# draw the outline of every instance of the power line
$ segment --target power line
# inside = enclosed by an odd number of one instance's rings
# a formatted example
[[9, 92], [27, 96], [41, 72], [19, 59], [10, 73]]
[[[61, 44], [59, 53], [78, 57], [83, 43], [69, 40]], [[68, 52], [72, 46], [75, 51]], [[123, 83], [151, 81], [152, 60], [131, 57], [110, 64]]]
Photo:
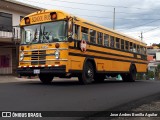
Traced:
[[[123, 19], [128, 20], [160, 20], [158, 19], [146, 19], [132, 18], [117, 18], [115, 19], [120, 19], [125, 20]], [[112, 18], [99, 16], [93, 16], [85, 15], [81, 15], [81, 16], [92, 17], [97, 18], [101, 18], [114, 19]], [[40, 4], [46, 5], [50, 5], [51, 7], [51, 4], [49, 4], [38, 2], [27, 0], [25, 1], [27, 1]], [[72, 7], [68, 7], [66, 8], [70, 8]], [[87, 10], [89, 9], [84, 9]], [[73, 9], [75, 9], [74, 7]], [[79, 7], [78, 9], [80, 9]], [[118, 13], [117, 11], [116, 13]], [[77, 14], [79, 15], [81, 14]], [[94, 9], [94, 11], [95, 11], [95, 10]], [[113, 11], [112, 12], [113, 14]]]
[[[117, 18], [115, 19], [128, 20], [152, 20], [156, 21], [160, 20], [160, 19], [145, 19], [141, 18], [143, 19], [137, 18]], [[101, 18], [114, 19], [112, 18], [99, 16], [92, 16], [88, 15], [76, 14], [82, 16], [91, 17], [98, 18], [96, 17]]]
[[124, 29], [126, 30], [127, 29], [131, 29], [139, 27], [150, 24], [151, 23], [159, 21], [160, 19], [156, 20], [154, 20], [150, 22], [145, 23], [134, 27], [130, 27]]
[[[85, 9], [72, 7], [68, 7], [59, 5], [53, 5], [55, 6], [67, 8], [72, 9], [76, 9], [90, 11], [103, 12], [108, 12], [113, 13], [113, 11], [107, 11], [97, 10]], [[53, 6], [50, 4], [39, 2], [27, 0], [24, 1], [26, 1], [40, 4], [43, 5], [41, 4], [46, 5]], [[139, 14], [141, 13], [139, 12], [133, 13], [121, 12], [117, 12], [115, 13], [126, 14]], [[148, 14], [140, 14], [142, 15], [150, 15]], [[56, 0], [54, 0], [54, 1], [55, 1]], [[66, 0], [66, 2], [67, 2], [67, 1]]]
[[[155, 22], [160, 20], [160, 19], [144, 19], [130, 18], [115, 18], [117, 19], [121, 19], [125, 20], [123, 19], [128, 20], [153, 20], [153, 21], [140, 25], [130, 28], [126, 28], [129, 29], [131, 29], [142, 26]], [[108, 11], [94, 10], [85, 9], [79, 8], [75, 8], [71, 7], [61, 6], [62, 7], [74, 9], [86, 10], [90, 11], [94, 11], [107, 12], [114, 12], [112, 11]], [[99, 18], [97, 19], [101, 18], [114, 19], [112, 18], [98, 16], [94, 16], [84, 15], [80, 15], [83, 16], [90, 17]], [[36, 3], [46, 5], [52, 6], [53, 5], [45, 3], [32, 1], [29, 0], [25, 0], [33, 3]], [[115, 12], [118, 13], [122, 13], [129, 14], [131, 13], [119, 12]], [[81, 3], [79, 4], [84, 4], [85, 3]], [[98, 5], [96, 4], [91, 4], [94, 5]], [[55, 5], [53, 6], [57, 6], [59, 5]], [[69, 1], [64, 1], [67, 2]], [[53, 0], [55, 1], [57, 0]], [[78, 4], [80, 3], [76, 3]], [[135, 12], [134, 14], [136, 14]]]
[[160, 26], [149, 30], [145, 32], [142, 33], [148, 33], [149, 32], [160, 28]]
[[123, 8], [131, 8], [144, 10], [148, 10], [149, 9], [135, 7], [131, 7], [121, 6], [107, 5], [99, 4], [88, 3], [76, 2], [67, 1], [61, 0], [53, 0], [55, 1], [62, 2], [71, 3], [78, 4], [89, 5], [100, 6], [107, 7], [118, 8], [116, 7]]

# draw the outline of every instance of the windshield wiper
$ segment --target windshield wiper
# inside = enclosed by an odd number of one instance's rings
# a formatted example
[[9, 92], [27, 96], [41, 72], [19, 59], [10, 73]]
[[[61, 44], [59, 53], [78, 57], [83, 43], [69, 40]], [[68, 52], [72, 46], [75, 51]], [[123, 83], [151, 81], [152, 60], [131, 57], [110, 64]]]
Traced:
[[45, 25], [43, 28], [43, 34], [40, 26], [40, 30], [41, 32], [40, 33], [42, 34], [40, 34], [42, 38], [41, 43], [46, 41], [47, 42], [49, 43], [49, 39], [48, 41], [45, 30]]

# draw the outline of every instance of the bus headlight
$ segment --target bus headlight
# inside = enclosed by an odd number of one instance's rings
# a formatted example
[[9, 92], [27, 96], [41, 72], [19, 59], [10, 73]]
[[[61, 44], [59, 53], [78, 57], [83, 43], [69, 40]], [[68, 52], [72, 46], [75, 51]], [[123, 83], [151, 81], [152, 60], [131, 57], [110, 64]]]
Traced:
[[21, 62], [24, 58], [24, 53], [22, 51], [20, 54], [20, 60]]
[[58, 59], [60, 58], [60, 54], [59, 50], [56, 50], [55, 53], [55, 58]]

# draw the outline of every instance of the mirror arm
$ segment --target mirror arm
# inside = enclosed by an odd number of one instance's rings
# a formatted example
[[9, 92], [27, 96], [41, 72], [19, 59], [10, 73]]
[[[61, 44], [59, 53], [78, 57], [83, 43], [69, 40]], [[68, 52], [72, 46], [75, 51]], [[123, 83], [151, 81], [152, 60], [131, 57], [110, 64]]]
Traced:
[[70, 35], [68, 38], [68, 42], [71, 42], [69, 43], [73, 42], [73, 39]]

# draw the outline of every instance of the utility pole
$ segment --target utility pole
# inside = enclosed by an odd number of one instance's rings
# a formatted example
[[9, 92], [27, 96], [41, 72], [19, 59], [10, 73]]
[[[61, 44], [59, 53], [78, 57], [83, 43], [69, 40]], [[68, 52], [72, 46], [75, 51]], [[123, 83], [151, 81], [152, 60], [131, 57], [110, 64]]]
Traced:
[[141, 32], [141, 36], [140, 37], [142, 42], [143, 38], [143, 32]]
[[113, 19], [113, 30], [115, 30], [115, 9], [114, 7]]

